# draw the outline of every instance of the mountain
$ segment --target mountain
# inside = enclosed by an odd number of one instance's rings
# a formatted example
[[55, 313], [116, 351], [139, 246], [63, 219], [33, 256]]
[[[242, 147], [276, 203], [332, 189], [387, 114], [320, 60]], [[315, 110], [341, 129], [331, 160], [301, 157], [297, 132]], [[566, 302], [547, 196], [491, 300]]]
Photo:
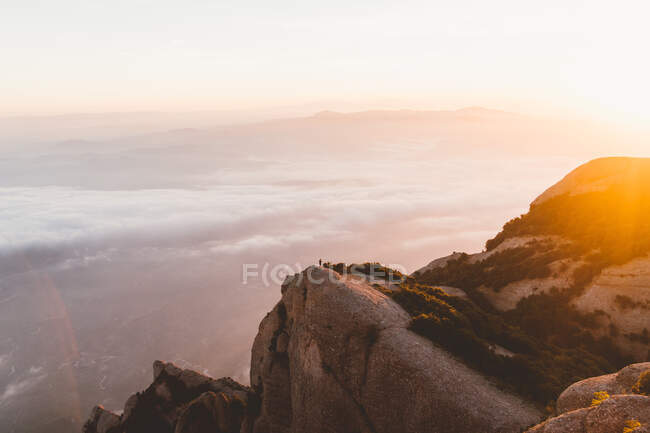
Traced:
[[605, 353], [612, 345], [624, 356], [640, 361], [648, 360], [650, 344], [650, 218], [650, 159], [630, 158], [606, 158], [592, 161], [576, 169], [537, 198], [531, 205], [528, 213], [508, 222], [497, 236], [486, 243], [486, 250], [477, 254], [455, 254], [443, 260], [437, 259], [414, 273], [415, 279], [424, 284], [452, 286], [466, 291], [472, 297], [479, 297], [533, 335], [565, 347], [581, 345], [596, 353]]

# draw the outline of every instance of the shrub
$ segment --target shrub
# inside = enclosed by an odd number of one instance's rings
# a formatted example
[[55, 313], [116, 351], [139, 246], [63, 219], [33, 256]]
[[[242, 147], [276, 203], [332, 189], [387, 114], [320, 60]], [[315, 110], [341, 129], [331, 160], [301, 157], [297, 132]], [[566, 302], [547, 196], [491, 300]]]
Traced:
[[[449, 295], [435, 287], [410, 282], [401, 284], [400, 290], [388, 293], [390, 297], [403, 307], [412, 317], [411, 330], [429, 339], [460, 358], [466, 363], [485, 374], [495, 377], [504, 385], [542, 405], [554, 400], [561, 391], [578, 380], [611, 372], [615, 369], [608, 361], [583, 349], [578, 345], [564, 349], [543, 342], [516, 326], [511, 325], [498, 313], [487, 311], [470, 301]], [[496, 344], [516, 353], [511, 357], [497, 355], [491, 348]], [[559, 334], [567, 329], [558, 329]]]
[[508, 249], [494, 253], [482, 261], [476, 262], [469, 262], [466, 254], [448, 262], [444, 267], [429, 270], [415, 277], [417, 281], [425, 284], [454, 286], [467, 290], [475, 289], [482, 285], [492, 288], [497, 291], [513, 282], [525, 279], [545, 278], [551, 275], [550, 263], [568, 257], [569, 249], [562, 247], [558, 248], [551, 244], [533, 241], [525, 246]]
[[601, 404], [606, 400], [610, 398], [610, 396], [607, 392], [603, 391], [599, 391], [601, 392], [595, 392], [592, 399], [591, 406], [593, 407], [597, 406]]
[[638, 394], [650, 396], [650, 370], [647, 370], [640, 375], [638, 380], [634, 387], [633, 391]]
[[631, 433], [638, 430], [642, 425], [638, 420], [631, 419], [633, 420], [626, 420], [624, 426], [623, 433]]

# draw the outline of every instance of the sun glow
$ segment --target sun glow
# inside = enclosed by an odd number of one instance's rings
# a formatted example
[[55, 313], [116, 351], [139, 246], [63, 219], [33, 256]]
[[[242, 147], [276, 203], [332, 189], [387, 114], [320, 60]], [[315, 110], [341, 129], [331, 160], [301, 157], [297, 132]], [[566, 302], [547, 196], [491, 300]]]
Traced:
[[51, 113], [99, 111], [229, 109], [327, 102], [339, 110], [352, 103], [370, 108], [406, 107], [435, 109], [479, 105], [525, 113], [571, 115], [640, 124], [650, 119], [649, 58], [645, 53], [650, 31], [644, 21], [650, 12], [648, 3], [632, 1], [618, 2], [549, 1], [537, 4], [500, 0], [488, 3], [467, 0], [451, 3], [412, 1], [404, 3], [370, 2], [316, 4], [312, 2], [290, 7], [249, 0], [235, 8], [212, 2], [181, 3], [168, 0], [154, 3], [118, 1], [103, 5], [64, 0], [53, 5], [26, 1], [2, 7], [0, 47], [3, 54], [0, 113]]

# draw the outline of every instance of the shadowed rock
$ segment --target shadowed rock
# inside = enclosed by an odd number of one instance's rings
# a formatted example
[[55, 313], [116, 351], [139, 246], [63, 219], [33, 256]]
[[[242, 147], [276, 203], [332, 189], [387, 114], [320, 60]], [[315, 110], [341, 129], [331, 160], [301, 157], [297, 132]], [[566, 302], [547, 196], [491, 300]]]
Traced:
[[83, 427], [83, 433], [117, 433], [121, 432], [121, 426], [120, 428], [121, 421], [120, 417], [112, 412], [106, 410], [101, 406], [95, 406], [92, 411], [90, 417]]
[[146, 433], [150, 432], [165, 433], [238, 433], [244, 417], [248, 400], [249, 389], [228, 378], [214, 379], [190, 370], [181, 369], [173, 364], [156, 361], [154, 365], [154, 382], [143, 392], [134, 394], [126, 402], [122, 416], [120, 417], [99, 407], [95, 408], [84, 428], [84, 433]]

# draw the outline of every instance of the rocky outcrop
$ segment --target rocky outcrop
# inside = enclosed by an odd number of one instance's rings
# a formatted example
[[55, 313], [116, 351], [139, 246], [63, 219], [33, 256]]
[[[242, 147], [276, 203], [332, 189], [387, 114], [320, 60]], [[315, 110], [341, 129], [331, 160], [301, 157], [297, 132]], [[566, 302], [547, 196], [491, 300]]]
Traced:
[[[431, 342], [409, 330], [410, 317], [399, 305], [361, 279], [344, 276], [326, 268], [312, 267], [287, 279], [282, 287], [282, 298], [262, 322], [252, 350], [250, 389], [227, 378], [215, 379], [159, 361], [154, 362], [154, 381], [146, 390], [129, 397], [121, 416], [96, 406], [84, 427], [84, 433], [337, 433], [422, 433], [448, 431], [459, 433], [519, 432], [541, 420], [541, 412], [521, 398], [508, 393]], [[650, 432], [650, 396], [636, 395], [642, 375], [650, 369], [650, 362], [629, 366], [614, 374], [584, 380], [567, 388], [558, 399], [557, 411], [560, 415], [529, 429], [528, 433], [573, 433]]]
[[121, 418], [114, 413], [106, 410], [101, 406], [95, 406], [92, 411], [89, 419], [85, 424], [83, 428], [83, 432], [92, 433], [117, 433], [121, 432]]
[[282, 299], [262, 322], [252, 350], [251, 390], [228, 379], [214, 379], [158, 361], [154, 362], [154, 381], [146, 390], [129, 397], [121, 417], [98, 407], [84, 427], [84, 433], [166, 433], [305, 433], [421, 433], [447, 431], [462, 433], [518, 432], [541, 419], [541, 414], [535, 407], [516, 396], [501, 390], [493, 383], [426, 339], [408, 330], [410, 316], [393, 301], [361, 279], [342, 276], [328, 269], [312, 267], [287, 279], [282, 288]]
[[650, 397], [645, 395], [635, 395], [635, 387], [644, 372], [650, 371], [650, 363], [641, 363], [628, 366], [615, 374], [587, 379], [572, 385], [563, 392], [557, 402], [557, 410], [560, 415], [545, 422], [531, 429], [526, 433], [610, 433], [614, 432], [633, 433], [650, 433]]
[[122, 416], [107, 411], [101, 407], [94, 408], [90, 418], [83, 427], [83, 433], [238, 433], [244, 418], [249, 398], [249, 389], [228, 378], [214, 379], [189, 370], [183, 370], [173, 364], [156, 361], [154, 365], [154, 381], [145, 391], [131, 396], [127, 401]]
[[251, 369], [251, 387], [260, 400], [257, 413], [252, 413], [241, 432], [248, 433], [357, 432], [380, 433], [418, 433], [452, 431], [459, 433], [516, 432], [538, 421], [541, 413], [520, 398], [502, 391], [494, 384], [427, 340], [408, 330], [410, 318], [397, 304], [362, 281], [347, 278], [327, 269], [312, 267], [286, 280], [282, 288], [282, 299], [263, 321], [253, 347]]
[[650, 362], [631, 365], [613, 374], [586, 379], [576, 383], [567, 388], [559, 397], [557, 401], [557, 410], [559, 414], [590, 406], [596, 392], [605, 392], [610, 395], [621, 394], [628, 394], [633, 393], [634, 388], [643, 372], [650, 371]]
[[646, 433], [650, 433], [650, 397], [638, 395], [614, 395], [596, 406], [576, 410], [551, 419], [531, 429], [526, 433]]

